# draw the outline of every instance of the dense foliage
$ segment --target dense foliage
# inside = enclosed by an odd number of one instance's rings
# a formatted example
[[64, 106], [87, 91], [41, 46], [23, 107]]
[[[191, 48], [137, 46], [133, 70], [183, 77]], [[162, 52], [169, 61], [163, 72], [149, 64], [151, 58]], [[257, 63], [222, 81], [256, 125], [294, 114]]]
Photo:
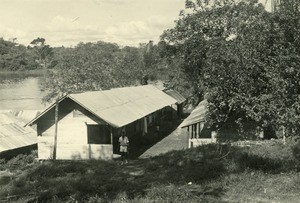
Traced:
[[49, 46], [51, 45], [46, 45], [45, 41], [47, 41], [43, 38], [39, 38], [39, 37], [35, 39], [30, 43], [32, 51], [33, 52], [36, 59], [36, 60], [42, 68], [47, 68], [51, 67], [51, 64], [53, 60], [53, 48]]
[[76, 93], [86, 91], [99, 90], [103, 90], [116, 87], [128, 86], [138, 84], [147, 84], [148, 79], [152, 76], [155, 76], [155, 67], [154, 67], [156, 56], [152, 43], [142, 45], [138, 48], [134, 47], [127, 47], [121, 48], [116, 44], [102, 42], [101, 41], [94, 43], [80, 43], [74, 48], [66, 48], [56, 49], [53, 57], [56, 64], [46, 79], [44, 85], [44, 87], [49, 93], [46, 98], [47, 101], [67, 93]]
[[17, 39], [15, 38], [12, 40], [5, 40], [2, 38], [0, 38], [0, 71], [21, 71], [41, 69], [47, 69], [53, 67], [53, 48], [47, 45], [44, 38], [37, 38], [32, 41], [29, 46], [25, 46], [17, 43]]
[[26, 46], [20, 45], [12, 41], [7, 41], [2, 38], [0, 38], [0, 71], [7, 71], [28, 70], [33, 70], [38, 68], [38, 64], [35, 60], [34, 54], [30, 48], [29, 50]]
[[160, 60], [158, 46], [154, 45], [152, 41], [142, 44], [138, 47], [120, 47], [116, 44], [99, 41], [94, 43], [80, 43], [73, 48], [59, 47], [54, 48], [47, 45], [45, 39], [38, 37], [31, 42], [27, 47], [16, 43], [16, 39], [9, 41], [0, 38], [0, 70], [11, 71], [15, 71], [34, 70], [38, 69], [43, 70], [49, 70], [43, 82], [43, 90], [47, 90], [48, 94], [44, 99], [48, 101], [58, 97], [63, 94], [95, 90], [102, 90], [117, 87], [139, 84], [147, 84], [149, 80], [155, 79], [160, 74], [156, 71], [160, 68]]
[[298, 133], [300, 128], [299, 117], [299, 102], [300, 84], [299, 80], [300, 62], [299, 42], [300, 30], [300, 19], [299, 2], [292, 0], [284, 1], [275, 13], [268, 13], [257, 0], [227, 1], [219, 0], [197, 1], [187, 0], [186, 5], [186, 10], [182, 11], [175, 27], [165, 31], [161, 37], [170, 54], [169, 59], [180, 58], [182, 71], [189, 80], [194, 92], [196, 92], [199, 99], [208, 98], [210, 105], [210, 119], [212, 127], [219, 129], [230, 126], [243, 128], [247, 124], [252, 122], [268, 131], [273, 130], [279, 131], [283, 129], [291, 135]]

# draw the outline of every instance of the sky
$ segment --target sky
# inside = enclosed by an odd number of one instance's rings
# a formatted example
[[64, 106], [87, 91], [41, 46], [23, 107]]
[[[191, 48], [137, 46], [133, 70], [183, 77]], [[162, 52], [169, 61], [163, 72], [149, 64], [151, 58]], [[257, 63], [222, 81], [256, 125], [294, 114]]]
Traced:
[[141, 43], [147, 43], [150, 39], [157, 43], [164, 30], [174, 27], [174, 21], [178, 18], [180, 10], [184, 9], [185, 0], [0, 0], [0, 36], [7, 40], [17, 38], [17, 42], [24, 45], [28, 45], [34, 39], [38, 37], [42, 37], [46, 39], [46, 43], [52, 46], [74, 46], [80, 42], [92, 42], [101, 41], [117, 43], [122, 46], [137, 46]]
[[157, 42], [163, 30], [174, 27], [174, 22], [178, 17], [179, 13], [184, 7], [185, 0], [0, 0], [0, 37], [7, 39], [17, 38], [17, 42], [22, 44], [27, 45], [34, 39], [38, 37], [42, 37], [46, 39], [46, 43], [52, 46], [74, 46], [80, 42], [91, 42], [100, 41], [113, 42], [122, 45], [136, 46], [140, 43], [146, 43], [152, 40]]

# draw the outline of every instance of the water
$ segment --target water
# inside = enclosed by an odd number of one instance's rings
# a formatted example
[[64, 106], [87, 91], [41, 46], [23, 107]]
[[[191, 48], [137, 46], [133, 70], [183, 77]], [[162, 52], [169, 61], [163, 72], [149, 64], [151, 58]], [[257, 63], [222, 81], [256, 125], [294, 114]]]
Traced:
[[16, 110], [14, 111], [23, 110], [42, 110], [47, 106], [44, 104], [42, 104], [42, 99], [46, 93], [40, 90], [40, 82], [42, 79], [41, 75], [28, 74], [22, 73], [23, 74], [17, 73], [0, 73], [0, 110]]

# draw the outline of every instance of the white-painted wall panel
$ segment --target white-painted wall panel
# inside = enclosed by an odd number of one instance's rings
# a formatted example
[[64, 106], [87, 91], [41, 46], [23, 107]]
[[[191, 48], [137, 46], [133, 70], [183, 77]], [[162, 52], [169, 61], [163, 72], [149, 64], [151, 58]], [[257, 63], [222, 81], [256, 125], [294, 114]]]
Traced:
[[[113, 154], [113, 149], [112, 145], [108, 144], [100, 144], [102, 145], [94, 144], [88, 144], [87, 137], [87, 124], [98, 124], [88, 117], [83, 114], [79, 116], [73, 116], [73, 112], [71, 112], [58, 122], [57, 145], [56, 158], [59, 159], [98, 159], [111, 159]], [[53, 125], [41, 134], [43, 135], [38, 137], [38, 153], [39, 159], [49, 159], [53, 157], [54, 134], [55, 130], [55, 125]]]
[[[102, 144], [104, 145], [86, 144], [60, 144], [60, 142], [57, 146], [57, 159], [66, 160], [70, 160], [91, 159], [111, 159], [113, 154], [113, 150], [112, 145], [108, 145]], [[43, 138], [39, 140], [38, 148], [39, 147], [38, 153], [39, 159], [52, 159], [53, 157], [53, 140]]]
[[41, 159], [51, 159], [53, 156], [53, 149], [54, 137], [46, 136], [38, 136], [38, 158]]
[[112, 159], [113, 153], [113, 149], [112, 145], [107, 144], [99, 145], [92, 144], [88, 146], [90, 147], [89, 148], [91, 153], [90, 154], [90, 158], [93, 159]]
[[192, 138], [194, 139], [189, 139], [189, 148], [194, 147], [195, 147], [203, 145], [212, 143], [216, 143], [216, 140], [211, 138]]

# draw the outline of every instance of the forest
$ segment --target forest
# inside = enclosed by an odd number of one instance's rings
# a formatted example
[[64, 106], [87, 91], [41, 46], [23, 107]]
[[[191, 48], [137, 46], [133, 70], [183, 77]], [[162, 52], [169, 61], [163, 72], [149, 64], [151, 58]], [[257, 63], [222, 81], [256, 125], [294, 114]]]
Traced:
[[163, 31], [158, 44], [151, 41], [141, 44], [137, 47], [121, 46], [117, 44], [100, 41], [78, 44], [74, 47], [51, 47], [42, 36], [35, 39], [27, 46], [18, 44], [16, 40], [9, 40], [0, 39], [0, 71], [48, 70], [48, 74], [44, 81], [43, 89], [49, 91], [44, 101], [49, 101], [68, 93], [108, 89], [116, 87], [145, 84], [150, 80], [162, 80], [166, 87], [175, 89], [188, 98], [191, 103], [196, 104], [203, 99], [207, 99], [209, 103], [209, 109], [208, 122], [212, 128], [221, 129], [225, 126], [230, 126], [243, 130], [247, 124], [252, 123], [271, 132], [281, 132], [276, 136], [298, 136], [300, 128], [300, 2], [296, 0], [286, 0], [273, 12], [266, 11], [263, 5], [256, 0], [209, 0], [205, 1], [193, 0], [187, 0], [184, 8], [179, 15], [174, 27]]

